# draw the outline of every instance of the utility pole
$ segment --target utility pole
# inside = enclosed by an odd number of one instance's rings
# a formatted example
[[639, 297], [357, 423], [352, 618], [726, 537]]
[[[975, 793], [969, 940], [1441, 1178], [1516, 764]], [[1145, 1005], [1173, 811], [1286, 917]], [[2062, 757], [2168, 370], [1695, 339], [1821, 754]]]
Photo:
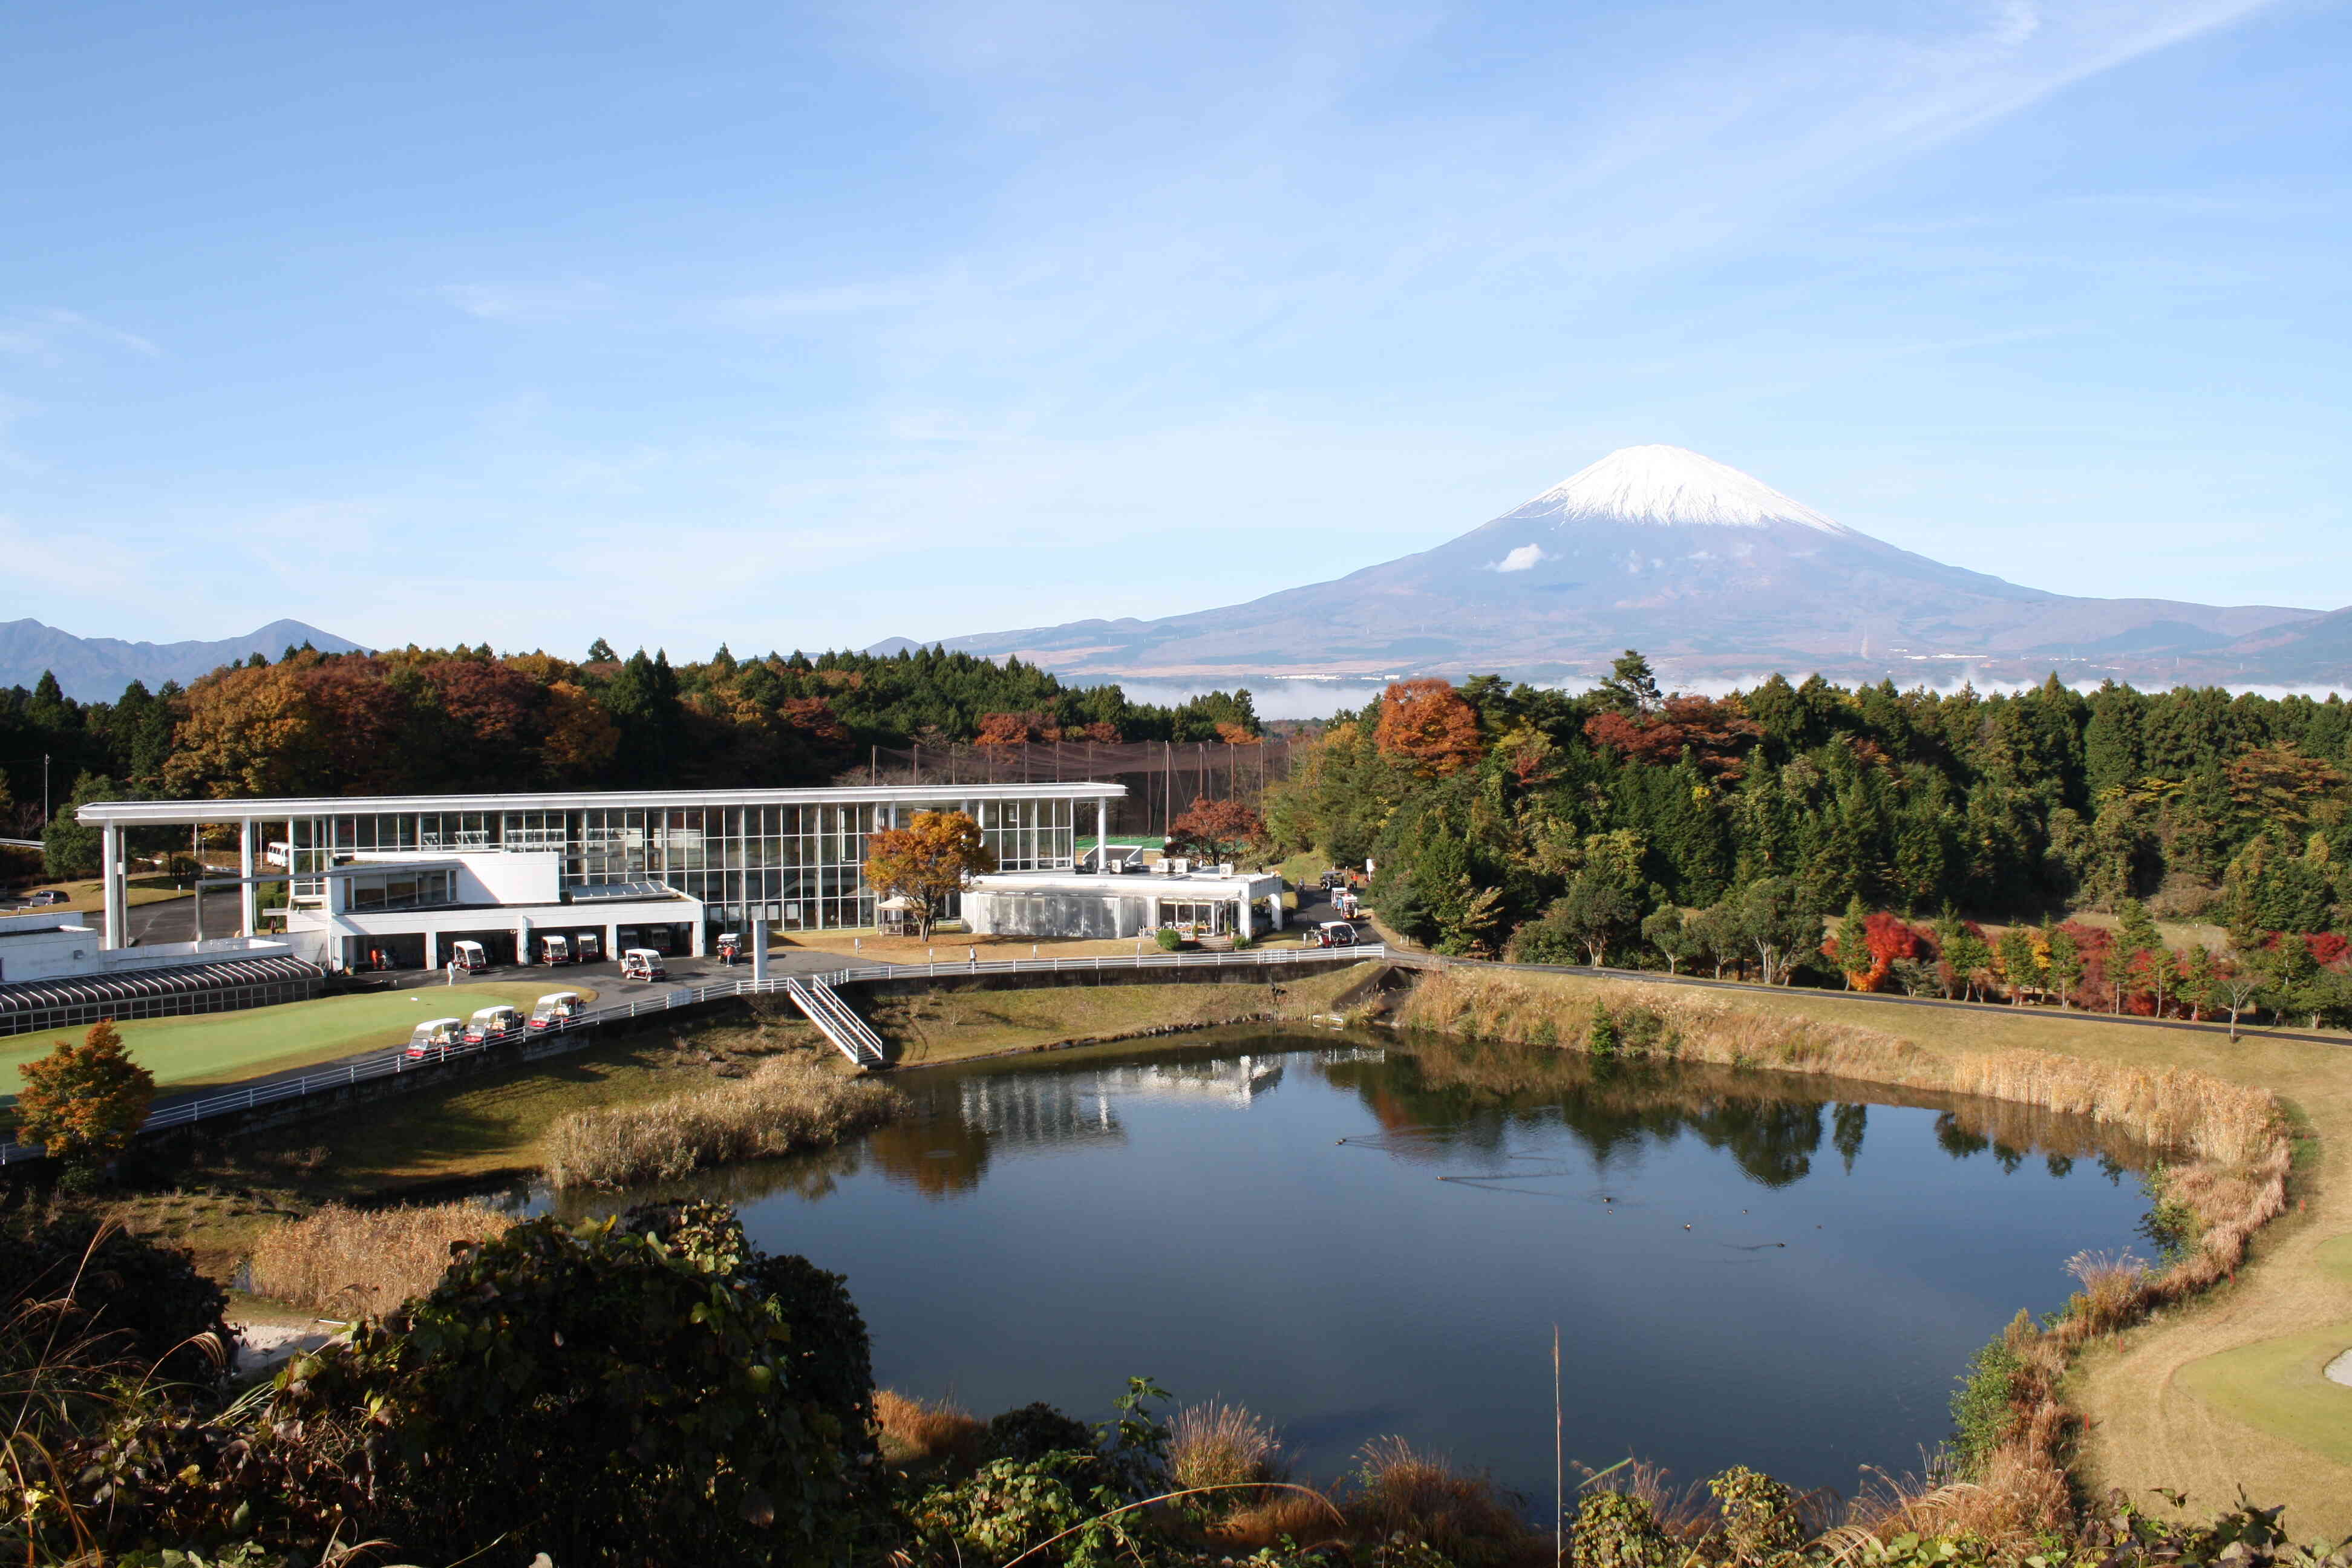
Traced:
[[45, 752], [42, 757], [43, 768], [43, 826], [45, 831], [50, 820], [50, 755]]

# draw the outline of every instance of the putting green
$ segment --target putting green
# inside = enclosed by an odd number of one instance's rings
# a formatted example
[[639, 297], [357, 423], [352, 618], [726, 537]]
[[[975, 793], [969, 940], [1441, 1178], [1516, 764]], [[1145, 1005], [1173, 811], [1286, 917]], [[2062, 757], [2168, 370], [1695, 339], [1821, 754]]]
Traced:
[[2321, 1272], [2331, 1278], [2352, 1281], [2352, 1234], [2332, 1237], [2319, 1245], [2315, 1252], [2315, 1260]]
[[[234, 1081], [404, 1043], [417, 1022], [446, 1016], [465, 1016], [480, 1008], [506, 1002], [528, 1011], [541, 994], [572, 989], [592, 1003], [597, 993], [552, 974], [532, 981], [488, 981], [449, 986], [435, 983], [393, 992], [336, 996], [236, 1012], [132, 1021], [119, 1026], [131, 1057], [154, 1073], [160, 1089]], [[7, 1037], [0, 1043], [0, 1096], [13, 1102], [17, 1064], [47, 1054], [61, 1037], [79, 1040], [85, 1028]]]
[[2352, 1463], [2352, 1387], [2327, 1380], [2322, 1371], [2335, 1357], [2352, 1348], [2352, 1321], [2333, 1328], [2282, 1337], [2217, 1353], [2189, 1363], [2179, 1373], [2180, 1384], [2217, 1410], [2283, 1439], [2338, 1462]]

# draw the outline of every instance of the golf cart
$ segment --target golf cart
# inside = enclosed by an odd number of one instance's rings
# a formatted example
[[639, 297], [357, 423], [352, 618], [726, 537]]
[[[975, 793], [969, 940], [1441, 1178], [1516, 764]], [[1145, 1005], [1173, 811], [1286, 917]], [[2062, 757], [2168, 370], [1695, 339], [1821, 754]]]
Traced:
[[552, 1031], [566, 1027], [585, 1011], [578, 992], [564, 991], [547, 994], [539, 998], [528, 1020], [528, 1027], [533, 1031]]
[[469, 973], [484, 971], [489, 967], [486, 951], [480, 942], [468, 940], [460, 940], [452, 943], [450, 962], [458, 968]]
[[467, 1046], [481, 1046], [501, 1040], [523, 1029], [523, 1021], [519, 1010], [509, 1005], [499, 1005], [478, 1010], [467, 1022], [463, 1037]]
[[623, 954], [622, 973], [624, 979], [649, 982], [667, 978], [667, 970], [662, 955], [651, 948], [631, 948]]
[[404, 1051], [405, 1058], [412, 1060], [434, 1059], [444, 1057], [461, 1043], [463, 1022], [455, 1016], [425, 1021], [417, 1025]]

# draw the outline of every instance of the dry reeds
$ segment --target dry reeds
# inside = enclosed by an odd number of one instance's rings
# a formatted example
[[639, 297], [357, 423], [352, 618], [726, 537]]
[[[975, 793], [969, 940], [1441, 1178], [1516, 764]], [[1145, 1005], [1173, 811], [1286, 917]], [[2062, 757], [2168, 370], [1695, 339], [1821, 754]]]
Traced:
[[256, 1245], [249, 1268], [253, 1291], [309, 1310], [334, 1311], [351, 1317], [383, 1311], [435, 1288], [446, 1271], [453, 1245], [499, 1237], [514, 1223], [513, 1218], [476, 1202], [362, 1210], [330, 1204], [310, 1216], [267, 1232]]
[[1280, 1456], [1280, 1445], [1274, 1427], [1244, 1407], [1213, 1402], [1186, 1406], [1177, 1412], [1171, 1423], [1169, 1461], [1172, 1477], [1180, 1489], [1234, 1487], [1280, 1479], [1285, 1473]]
[[976, 1459], [987, 1433], [987, 1425], [949, 1400], [927, 1401], [884, 1389], [876, 1391], [875, 1410], [885, 1458], [895, 1465], [945, 1463], [970, 1464]]
[[852, 1132], [889, 1121], [902, 1112], [904, 1098], [882, 1084], [841, 1075], [814, 1055], [795, 1054], [768, 1058], [749, 1077], [656, 1102], [602, 1108], [572, 1113], [556, 1122], [543, 1140], [546, 1176], [559, 1189], [589, 1186], [614, 1187], [643, 1181], [677, 1180], [702, 1167], [829, 1146]]
[[1382, 1539], [1401, 1532], [1427, 1544], [1450, 1560], [1465, 1564], [1505, 1561], [1517, 1554], [1532, 1536], [1516, 1500], [1484, 1475], [1458, 1472], [1444, 1456], [1413, 1447], [1404, 1437], [1394, 1436], [1373, 1440], [1361, 1450], [1359, 1489], [1345, 1509], [1350, 1523], [1369, 1539]]

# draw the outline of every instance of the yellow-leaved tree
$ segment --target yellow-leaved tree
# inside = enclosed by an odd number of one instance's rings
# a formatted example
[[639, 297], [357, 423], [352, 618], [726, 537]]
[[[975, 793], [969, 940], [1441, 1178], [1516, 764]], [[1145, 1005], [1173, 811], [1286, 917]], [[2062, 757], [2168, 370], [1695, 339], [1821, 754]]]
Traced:
[[61, 1040], [48, 1056], [19, 1065], [25, 1085], [16, 1099], [19, 1142], [41, 1145], [72, 1173], [90, 1173], [123, 1152], [146, 1117], [156, 1089], [152, 1074], [131, 1059], [112, 1021], [104, 1019], [89, 1028], [80, 1047]]
[[915, 814], [908, 827], [879, 830], [869, 837], [866, 871], [867, 882], [882, 896], [906, 899], [920, 936], [928, 938], [947, 900], [959, 892], [967, 875], [994, 870], [997, 858], [986, 847], [978, 823], [962, 812], [922, 812]]

